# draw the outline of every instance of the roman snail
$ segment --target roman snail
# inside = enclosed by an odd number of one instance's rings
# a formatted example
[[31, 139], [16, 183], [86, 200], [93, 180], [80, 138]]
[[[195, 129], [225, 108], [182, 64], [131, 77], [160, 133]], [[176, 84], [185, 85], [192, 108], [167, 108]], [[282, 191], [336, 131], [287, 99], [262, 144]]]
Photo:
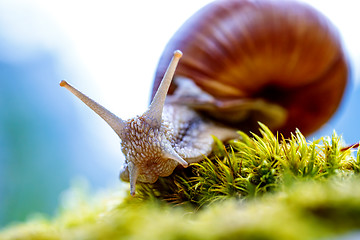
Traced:
[[169, 176], [178, 165], [186, 167], [193, 162], [197, 162], [212, 151], [213, 135], [223, 141], [236, 137], [236, 129], [247, 130], [255, 130], [257, 121], [263, 122], [272, 129], [286, 135], [298, 128], [305, 134], [313, 132], [328, 120], [335, 111], [340, 102], [347, 80], [348, 69], [346, 60], [337, 31], [327, 18], [311, 7], [302, 3], [289, 1], [233, 0], [212, 2], [193, 15], [179, 30], [169, 42], [160, 60], [158, 69], [155, 76], [152, 100], [147, 111], [141, 115], [124, 121], [64, 81], [59, 84], [69, 90], [105, 120], [114, 130], [121, 139], [121, 147], [126, 159], [124, 167], [120, 174], [121, 179], [130, 182], [130, 192], [134, 196], [136, 181], [154, 183], [160, 176]]

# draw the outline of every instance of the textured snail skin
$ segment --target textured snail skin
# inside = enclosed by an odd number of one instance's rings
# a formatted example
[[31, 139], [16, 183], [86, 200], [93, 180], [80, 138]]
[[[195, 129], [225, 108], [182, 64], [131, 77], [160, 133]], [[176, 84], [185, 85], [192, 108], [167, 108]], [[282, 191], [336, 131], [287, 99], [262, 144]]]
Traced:
[[140, 115], [128, 120], [121, 119], [101, 105], [78, 90], [64, 80], [60, 82], [60, 86], [65, 88], [77, 97], [91, 109], [107, 122], [121, 140], [121, 148], [125, 158], [124, 168], [119, 172], [122, 180], [130, 182], [130, 194], [135, 195], [135, 186], [137, 182], [153, 183], [157, 180], [159, 176], [164, 177], [169, 176], [179, 164], [186, 168], [191, 163], [200, 161], [203, 157], [211, 152], [214, 142], [213, 135], [222, 141], [237, 137], [235, 129], [220, 125], [203, 118], [191, 108], [184, 106], [165, 104], [165, 100], [177, 65], [182, 55], [181, 51], [174, 51], [173, 57], [158, 89], [147, 111]]
[[[223, 123], [227, 123], [227, 117], [220, 119], [222, 108], [228, 101], [241, 100], [247, 102], [262, 100], [267, 103], [278, 105], [286, 111], [285, 120], [279, 125], [275, 125], [271, 130], [278, 131], [287, 136], [298, 127], [306, 136], [322, 126], [334, 113], [340, 103], [347, 82], [348, 68], [337, 30], [326, 17], [311, 7], [302, 3], [289, 1], [266, 1], [224, 0], [211, 3], [203, 8], [190, 18], [175, 34], [167, 45], [159, 62], [154, 82], [153, 92], [155, 92], [164, 73], [174, 50], [181, 49], [184, 56], [177, 69], [176, 75], [190, 79], [205, 92], [211, 95], [218, 103], [215, 109], [200, 111], [211, 118], [215, 118]], [[258, 127], [256, 123], [256, 114], [250, 115], [238, 122], [229, 122], [230, 126], [243, 130], [249, 130], [253, 131]], [[173, 84], [170, 89], [170, 94], [177, 87]], [[181, 105], [181, 98], [176, 101]], [[271, 126], [271, 122], [263, 122]]]

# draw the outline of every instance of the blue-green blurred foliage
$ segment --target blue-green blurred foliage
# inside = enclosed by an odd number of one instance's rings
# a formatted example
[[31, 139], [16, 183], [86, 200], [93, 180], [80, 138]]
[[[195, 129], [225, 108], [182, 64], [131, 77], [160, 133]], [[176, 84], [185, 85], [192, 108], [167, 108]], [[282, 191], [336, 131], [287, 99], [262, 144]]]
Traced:
[[[86, 134], [81, 122], [81, 118], [77, 116], [76, 109], [71, 107], [70, 98], [64, 98], [65, 91], [59, 87], [58, 82], [64, 77], [57, 74], [59, 64], [55, 54], [44, 52], [38, 52], [30, 57], [17, 61], [7, 61], [0, 58], [0, 227], [14, 221], [22, 221], [33, 213], [40, 212], [52, 215], [55, 211], [60, 193], [69, 187], [70, 181], [76, 176], [89, 176], [92, 180], [99, 178], [96, 182], [89, 181], [95, 186], [103, 179], [96, 168], [91, 167], [91, 159], [101, 159], [100, 150], [91, 143], [85, 140], [91, 133]], [[0, 50], [5, 48], [0, 45]], [[113, 181], [119, 181], [115, 177]]]
[[[59, 118], [59, 112], [55, 110], [59, 107], [58, 96], [49, 90], [55, 79], [59, 79], [54, 70], [55, 59], [49, 53], [43, 53], [20, 63], [0, 62], [0, 172], [0, 225], [12, 220], [22, 220], [30, 213], [37, 211], [51, 213], [57, 201], [57, 193], [68, 185], [69, 166], [65, 160], [68, 156], [60, 149], [67, 146], [69, 137], [66, 131], [62, 131], [66, 118]], [[53, 138], [58, 135], [62, 138]]]

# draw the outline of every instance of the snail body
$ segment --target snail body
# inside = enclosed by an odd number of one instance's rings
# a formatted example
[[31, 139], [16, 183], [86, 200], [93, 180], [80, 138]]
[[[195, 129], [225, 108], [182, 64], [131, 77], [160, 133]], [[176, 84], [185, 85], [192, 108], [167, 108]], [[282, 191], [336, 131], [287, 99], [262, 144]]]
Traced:
[[[325, 17], [310, 7], [301, 3], [285, 1], [259, 1], [235, 0], [231, 1], [216, 1], [206, 6], [187, 21], [169, 42], [161, 58], [155, 77], [152, 98], [149, 108], [145, 113], [129, 120], [121, 119], [64, 81], [59, 84], [68, 89], [100, 116], [110, 125], [121, 139], [121, 149], [125, 156], [125, 163], [120, 175], [121, 180], [130, 181], [130, 192], [134, 196], [136, 181], [154, 183], [158, 178], [170, 175], [179, 164], [186, 168], [190, 163], [199, 161], [211, 152], [214, 143], [213, 136], [223, 141], [237, 137], [236, 129], [253, 131], [257, 121], [261, 121], [275, 131], [279, 131], [286, 136], [297, 127], [306, 134], [313, 132], [329, 119], [338, 106], [346, 84], [347, 76], [347, 65], [336, 30]], [[184, 57], [179, 61], [184, 52]]]
[[165, 99], [177, 64], [182, 55], [181, 51], [175, 51], [174, 55], [154, 98], [146, 112], [134, 118], [125, 121], [121, 119], [90, 98], [85, 95], [64, 80], [60, 82], [60, 86], [64, 87], [70, 91], [107, 122], [121, 139], [121, 148], [126, 158], [124, 166], [120, 173], [120, 179], [130, 182], [130, 191], [133, 196], [135, 193], [135, 185], [137, 181], [151, 183], [155, 182], [159, 176], [169, 176], [179, 164], [186, 168], [189, 163], [196, 162], [202, 159], [203, 155], [207, 155], [211, 152], [213, 143], [212, 133], [221, 140], [225, 140], [236, 136], [235, 129], [233, 129], [207, 121], [189, 107], [169, 104], [165, 104]]

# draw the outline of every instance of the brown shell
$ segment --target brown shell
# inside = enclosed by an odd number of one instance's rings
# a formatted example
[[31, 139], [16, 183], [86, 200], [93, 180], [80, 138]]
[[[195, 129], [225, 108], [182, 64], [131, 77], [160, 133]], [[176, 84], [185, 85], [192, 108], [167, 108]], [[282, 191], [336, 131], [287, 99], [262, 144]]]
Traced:
[[[175, 34], [166, 47], [160, 60], [154, 81], [153, 95], [158, 87], [162, 77], [173, 54], [174, 50], [179, 49], [184, 53], [175, 74], [192, 79], [199, 87], [219, 99], [243, 99], [261, 98], [280, 105], [288, 111], [287, 121], [282, 127], [272, 130], [278, 130], [286, 135], [298, 128], [306, 135], [313, 132], [323, 125], [335, 112], [340, 102], [347, 82], [348, 68], [337, 30], [326, 17], [311, 7], [303, 3], [288, 1], [268, 1], [224, 0], [211, 3], [200, 10], [187, 21]], [[241, 129], [241, 123], [236, 127]]]

